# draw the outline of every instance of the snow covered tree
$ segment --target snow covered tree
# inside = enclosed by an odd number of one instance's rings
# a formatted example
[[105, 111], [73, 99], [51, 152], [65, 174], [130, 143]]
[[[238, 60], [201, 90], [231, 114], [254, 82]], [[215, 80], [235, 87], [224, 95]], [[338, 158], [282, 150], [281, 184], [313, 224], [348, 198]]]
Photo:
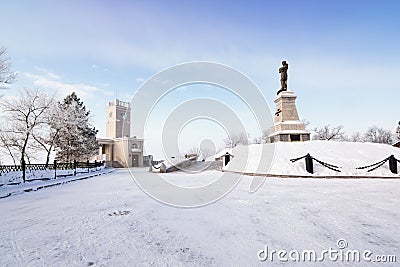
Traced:
[[251, 142], [251, 144], [262, 144], [264, 141], [265, 140], [261, 137], [254, 137]]
[[306, 119], [302, 119], [301, 122], [303, 122], [306, 130], [308, 130], [311, 123]]
[[250, 140], [252, 141], [248, 143], [255, 144], [264, 144], [268, 141], [267, 140], [269, 133], [269, 131], [267, 130], [263, 130], [262, 132], [262, 136], [258, 137], [255, 137]]
[[313, 138], [313, 140], [323, 140], [342, 141], [346, 141], [347, 137], [344, 131], [342, 126], [331, 127], [330, 125], [326, 125], [321, 128], [314, 128], [315, 135], [314, 133]]
[[5, 57], [7, 52], [7, 49], [4, 47], [0, 47], [0, 88], [4, 88], [5, 87], [4, 85], [12, 83], [15, 79], [16, 77], [16, 73], [10, 70], [11, 62], [9, 58]]
[[392, 144], [394, 139], [394, 136], [392, 132], [376, 126], [373, 126], [369, 128], [364, 135], [364, 141], [368, 142], [377, 143]]
[[226, 148], [232, 148], [237, 147], [235, 146], [242, 144], [240, 145], [245, 145], [249, 144], [248, 135], [244, 133], [236, 135], [234, 135], [230, 136], [224, 140]]
[[349, 141], [354, 142], [364, 142], [364, 139], [362, 135], [358, 130], [357, 132], [353, 133], [350, 138]]
[[398, 126], [396, 130], [397, 135], [397, 139], [400, 140], [400, 122], [399, 120]]
[[34, 130], [32, 135], [33, 139], [37, 142], [39, 148], [46, 151], [46, 160], [45, 164], [48, 165], [49, 163], [51, 152], [54, 148], [56, 139], [61, 130], [65, 124], [65, 119], [67, 119], [64, 114], [60, 108], [60, 104], [55, 101], [53, 101], [48, 109], [45, 113], [45, 119], [44, 117], [45, 124], [41, 125]]
[[3, 116], [3, 120], [7, 123], [2, 123], [0, 132], [1, 134], [2, 146], [6, 148], [13, 160], [15, 156], [15, 150], [18, 151], [21, 163], [27, 159], [29, 163], [30, 156], [28, 152], [33, 142], [33, 138], [32, 135], [36, 128], [45, 123], [45, 113], [49, 108], [53, 100], [43, 91], [36, 89], [24, 89], [19, 91], [19, 95], [14, 97], [2, 98], [0, 102], [0, 106]]
[[16, 151], [16, 147], [14, 143], [13, 142], [12, 134], [11, 132], [7, 132], [3, 129], [0, 129], [0, 148], [2, 148], [10, 157], [13, 161], [14, 165], [18, 165], [17, 164], [18, 151]]
[[89, 158], [97, 153], [99, 147], [96, 138], [97, 131], [94, 127], [92, 128], [89, 122], [89, 116], [90, 112], [86, 110], [86, 108], [74, 92], [72, 94], [67, 96], [59, 105], [60, 112], [64, 115], [60, 118], [62, 127], [61, 128], [59, 123], [55, 123], [55, 125], [51, 125], [53, 133], [57, 133], [54, 142], [54, 144], [57, 150], [57, 154], [56, 158], [61, 161], [67, 162], [71, 162], [74, 160], [88, 160]]

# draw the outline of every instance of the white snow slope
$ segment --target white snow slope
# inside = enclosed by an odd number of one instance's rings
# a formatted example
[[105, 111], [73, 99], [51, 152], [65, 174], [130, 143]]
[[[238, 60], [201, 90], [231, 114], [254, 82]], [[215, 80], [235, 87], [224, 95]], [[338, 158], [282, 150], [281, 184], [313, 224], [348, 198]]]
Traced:
[[[372, 176], [391, 177], [400, 177], [400, 174], [392, 174], [389, 169], [389, 163], [387, 162], [381, 167], [373, 171], [369, 172], [365, 169], [358, 170], [357, 167], [361, 167], [373, 164], [393, 155], [400, 161], [400, 149], [392, 146], [383, 144], [367, 143], [324, 141], [310, 141], [308, 142], [298, 142], [292, 143], [284, 142], [280, 142], [273, 144], [266, 144], [243, 146], [238, 146], [233, 149], [231, 153], [234, 156], [231, 161], [224, 169], [238, 172], [264, 174], [280, 175], [309, 176], [349, 176], [368, 177]], [[329, 169], [314, 161], [314, 175], [309, 174], [306, 170], [304, 158], [293, 163], [289, 160], [306, 155], [307, 153], [319, 160], [339, 167], [340, 173]], [[400, 162], [399, 165], [398, 163], [400, 173]]]
[[[213, 266], [281, 266], [282, 262], [276, 260], [258, 261], [257, 253], [267, 245], [270, 250], [314, 250], [318, 253], [331, 247], [337, 249], [336, 243], [341, 237], [347, 241], [348, 249], [363, 251], [367, 249], [373, 252], [372, 257], [379, 255], [397, 255], [397, 262], [400, 256], [400, 184], [398, 179], [294, 179], [269, 178], [256, 193], [248, 194], [251, 177], [245, 176], [235, 189], [218, 202], [198, 209], [182, 209], [163, 205], [144, 194], [132, 180], [127, 170], [119, 170], [114, 173], [11, 197], [0, 199], [0, 266]], [[190, 176], [192, 185], [194, 179], [208, 182], [218, 178], [221, 172], [207, 171], [191, 175], [183, 172], [162, 174], [172, 182]], [[288, 261], [285, 266], [395, 266], [395, 263], [378, 264], [334, 262], [326, 258], [320, 264]], [[147, 173], [150, 180], [156, 173]]]

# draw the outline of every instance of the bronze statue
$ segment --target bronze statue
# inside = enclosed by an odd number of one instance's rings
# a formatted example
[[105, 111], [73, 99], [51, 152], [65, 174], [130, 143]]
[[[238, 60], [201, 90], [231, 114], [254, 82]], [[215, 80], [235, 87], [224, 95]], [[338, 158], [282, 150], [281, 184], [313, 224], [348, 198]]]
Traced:
[[276, 93], [278, 94], [283, 91], [287, 91], [287, 81], [288, 77], [287, 73], [288, 69], [288, 65], [286, 61], [282, 61], [282, 67], [279, 68], [279, 73], [281, 73], [281, 80], [280, 78], [281, 85], [281, 89]]

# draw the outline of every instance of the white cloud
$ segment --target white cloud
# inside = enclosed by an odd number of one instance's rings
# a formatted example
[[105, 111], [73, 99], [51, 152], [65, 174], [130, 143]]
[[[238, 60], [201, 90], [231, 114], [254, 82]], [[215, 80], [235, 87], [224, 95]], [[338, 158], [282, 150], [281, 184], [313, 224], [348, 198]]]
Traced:
[[50, 76], [48, 72], [44, 75], [40, 75], [28, 73], [24, 73], [24, 76], [32, 80], [33, 80], [35, 86], [45, 88], [49, 88], [55, 90], [60, 94], [64, 96], [73, 92], [76, 92], [79, 96], [86, 97], [90, 96], [97, 92], [101, 92], [105, 95], [112, 95], [112, 92], [105, 90], [103, 90], [95, 86], [81, 83], [68, 83], [60, 81], [60, 76], [56, 75], [51, 75]]
[[105, 87], [109, 87], [112, 85], [108, 83], [95, 83], [99, 85], [100, 86]]
[[39, 71], [45, 74], [46, 76], [47, 77], [51, 79], [56, 79], [58, 80], [62, 78], [60, 76], [55, 74], [47, 69], [42, 67], [35, 66], [34, 68]]

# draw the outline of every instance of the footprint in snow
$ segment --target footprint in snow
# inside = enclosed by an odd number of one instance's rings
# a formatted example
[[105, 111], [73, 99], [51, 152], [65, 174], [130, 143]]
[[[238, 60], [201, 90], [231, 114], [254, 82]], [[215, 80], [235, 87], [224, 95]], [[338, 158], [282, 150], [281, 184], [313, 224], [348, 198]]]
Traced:
[[108, 213], [108, 216], [121, 216], [130, 214], [130, 211], [128, 210], [122, 210], [124, 211], [117, 210], [119, 211], [115, 211], [111, 213]]

